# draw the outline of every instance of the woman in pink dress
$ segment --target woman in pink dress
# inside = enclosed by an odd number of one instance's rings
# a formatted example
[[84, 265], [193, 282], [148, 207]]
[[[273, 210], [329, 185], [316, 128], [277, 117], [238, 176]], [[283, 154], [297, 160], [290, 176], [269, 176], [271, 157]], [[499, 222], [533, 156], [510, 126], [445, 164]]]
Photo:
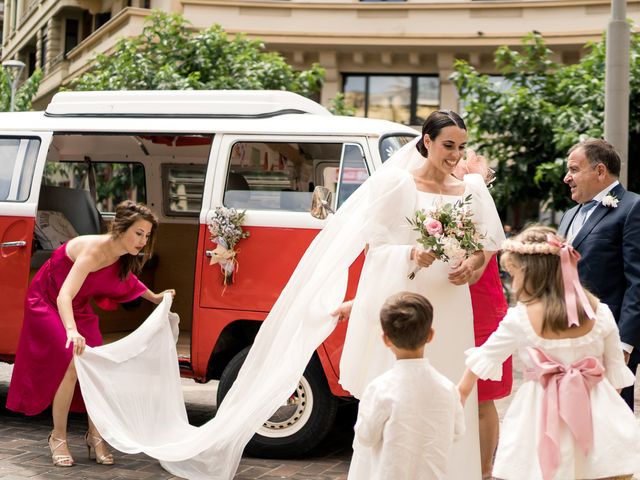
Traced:
[[[164, 293], [155, 294], [135, 277], [151, 254], [158, 222], [155, 216], [146, 206], [126, 200], [117, 206], [110, 233], [101, 235], [87, 235], [73, 238], [56, 250], [33, 278], [25, 300], [25, 315], [7, 401], [7, 408], [30, 415], [36, 415], [52, 404], [53, 428], [48, 440], [54, 466], [69, 467], [74, 464], [67, 445], [67, 417], [74, 398], [77, 378], [72, 356], [82, 354], [87, 344], [92, 347], [102, 345], [99, 321], [90, 304], [92, 298], [100, 308], [113, 309], [120, 303], [132, 300], [140, 296], [154, 303], [160, 303]], [[110, 465], [115, 462], [105, 443], [89, 419], [89, 429], [85, 437], [89, 454], [94, 450], [97, 463]], [[82, 406], [81, 397], [76, 396], [74, 406]]]

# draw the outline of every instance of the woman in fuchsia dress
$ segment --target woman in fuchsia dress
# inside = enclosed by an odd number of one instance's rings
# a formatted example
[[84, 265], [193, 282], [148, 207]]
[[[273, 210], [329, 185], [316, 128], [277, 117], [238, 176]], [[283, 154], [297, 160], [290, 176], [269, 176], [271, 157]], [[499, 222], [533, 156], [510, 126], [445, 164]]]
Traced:
[[[118, 205], [110, 233], [102, 235], [87, 235], [73, 238], [57, 249], [32, 279], [25, 301], [25, 314], [7, 401], [7, 408], [30, 415], [36, 415], [52, 405], [53, 429], [48, 441], [54, 465], [68, 468], [74, 463], [67, 446], [67, 416], [73, 401], [74, 409], [83, 409], [81, 397], [76, 394], [76, 374], [73, 361], [74, 354], [82, 354], [86, 344], [92, 347], [102, 345], [99, 321], [90, 304], [91, 299], [103, 309], [113, 309], [120, 303], [141, 297], [158, 304], [164, 295], [151, 292], [135, 275], [151, 254], [158, 220], [146, 206], [127, 201]], [[86, 440], [89, 452], [95, 451], [97, 463], [114, 464], [113, 457], [89, 418], [89, 429]]]

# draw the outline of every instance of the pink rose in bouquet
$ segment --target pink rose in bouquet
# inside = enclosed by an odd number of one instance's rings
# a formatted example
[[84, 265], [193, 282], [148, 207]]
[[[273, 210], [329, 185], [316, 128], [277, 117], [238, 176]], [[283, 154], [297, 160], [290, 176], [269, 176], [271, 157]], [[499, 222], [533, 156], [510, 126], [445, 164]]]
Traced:
[[436, 236], [434, 235], [439, 235], [443, 233], [443, 227], [441, 222], [433, 218], [428, 218], [425, 222], [425, 227], [427, 232], [431, 235]]

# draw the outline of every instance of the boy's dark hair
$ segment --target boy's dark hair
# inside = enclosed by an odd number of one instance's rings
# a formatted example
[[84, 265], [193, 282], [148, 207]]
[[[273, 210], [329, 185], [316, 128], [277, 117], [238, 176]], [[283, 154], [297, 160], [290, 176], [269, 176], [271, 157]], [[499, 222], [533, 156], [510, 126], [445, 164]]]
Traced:
[[396, 347], [408, 350], [414, 350], [422, 346], [426, 341], [432, 326], [433, 314], [433, 308], [430, 302], [422, 295], [409, 292], [400, 292], [388, 298], [381, 309], [380, 319], [383, 332]]

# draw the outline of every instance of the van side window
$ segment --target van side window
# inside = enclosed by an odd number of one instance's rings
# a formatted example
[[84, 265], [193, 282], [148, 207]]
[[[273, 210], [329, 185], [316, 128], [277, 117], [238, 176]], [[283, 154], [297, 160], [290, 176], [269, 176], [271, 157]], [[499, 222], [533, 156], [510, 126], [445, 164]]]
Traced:
[[22, 202], [27, 200], [29, 196], [35, 165], [40, 144], [40, 140], [33, 138], [6, 138], [0, 138], [0, 201], [18, 201]]
[[[102, 213], [113, 213], [117, 204], [125, 200], [146, 203], [145, 169], [141, 163], [91, 162], [95, 175], [96, 207]], [[77, 189], [90, 190], [90, 177], [87, 163], [76, 161], [52, 161], [45, 163], [45, 170], [43, 179], [44, 185]]]
[[264, 142], [238, 142], [233, 145], [230, 157], [223, 201], [223, 205], [240, 209], [273, 210], [296, 212], [306, 212], [310, 209], [312, 193], [315, 187], [319, 185], [328, 187], [335, 193], [338, 185], [339, 173], [344, 147], [343, 143], [298, 142], [292, 143]]
[[206, 165], [162, 164], [163, 193], [163, 210], [165, 215], [170, 216], [198, 216], [202, 205], [202, 201], [206, 170]]

